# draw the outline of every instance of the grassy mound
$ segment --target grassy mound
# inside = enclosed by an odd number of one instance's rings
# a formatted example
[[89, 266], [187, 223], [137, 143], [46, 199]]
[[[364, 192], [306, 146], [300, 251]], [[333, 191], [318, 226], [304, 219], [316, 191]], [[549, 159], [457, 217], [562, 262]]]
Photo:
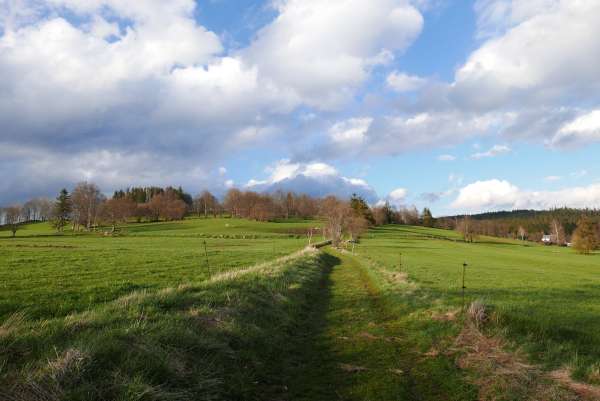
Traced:
[[299, 320], [323, 272], [323, 256], [315, 251], [306, 251], [293, 257], [214, 277], [210, 280], [156, 291], [146, 290], [134, 292], [116, 300], [82, 312], [46, 320], [33, 320], [22, 314], [13, 314], [0, 327], [0, 400], [242, 400], [261, 399], [282, 391], [276, 372], [286, 368], [285, 356]]

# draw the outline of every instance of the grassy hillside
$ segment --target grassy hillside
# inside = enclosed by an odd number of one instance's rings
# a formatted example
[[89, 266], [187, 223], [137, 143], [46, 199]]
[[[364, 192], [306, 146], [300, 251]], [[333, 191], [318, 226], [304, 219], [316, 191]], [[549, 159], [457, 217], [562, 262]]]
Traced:
[[525, 347], [532, 359], [545, 365], [548, 369], [566, 366], [572, 369], [576, 378], [600, 383], [600, 279], [600, 255], [585, 256], [579, 255], [567, 248], [549, 247], [482, 237], [478, 243], [469, 244], [458, 241], [456, 233], [447, 231], [414, 227], [388, 226], [372, 230], [359, 245], [358, 253], [367, 260], [408, 273], [410, 278], [419, 284], [425, 295], [449, 307], [461, 307], [461, 279], [462, 263], [467, 262], [466, 286], [467, 302], [477, 299], [483, 299], [494, 308], [498, 319], [496, 329], [502, 329], [504, 335]]
[[23, 314], [15, 314], [0, 326], [0, 400], [233, 400], [274, 399], [284, 392], [280, 371], [293, 369], [294, 361], [288, 354], [302, 314], [324, 270], [323, 256], [313, 251], [290, 258], [216, 276], [211, 280], [158, 290], [137, 291], [108, 303], [62, 317], [34, 320]]
[[[277, 258], [303, 248], [307, 243], [306, 233], [308, 228], [320, 225], [314, 221], [297, 221], [277, 223], [260, 223], [237, 219], [190, 219], [182, 222], [142, 224], [133, 224], [123, 227], [121, 237], [105, 237], [100, 234], [73, 234], [67, 231], [64, 235], [57, 235], [48, 224], [30, 224], [19, 231], [17, 238], [0, 237], [0, 291], [4, 296], [0, 297], [0, 319], [18, 311], [26, 311], [29, 316], [39, 318], [63, 316], [74, 311], [82, 311], [101, 303], [113, 300], [134, 290], [156, 289], [201, 281], [211, 274], [228, 271]], [[203, 241], [206, 241], [209, 260], [207, 267]]]

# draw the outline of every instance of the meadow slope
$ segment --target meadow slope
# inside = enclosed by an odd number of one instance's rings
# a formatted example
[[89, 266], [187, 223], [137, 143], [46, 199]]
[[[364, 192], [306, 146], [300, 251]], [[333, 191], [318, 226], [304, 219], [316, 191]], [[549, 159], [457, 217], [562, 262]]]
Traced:
[[[100, 233], [73, 233], [69, 231], [59, 235], [46, 223], [26, 225], [15, 237], [10, 239], [7, 232], [0, 232], [0, 291], [7, 296], [0, 297], [0, 319], [16, 312], [25, 311], [30, 317], [41, 318], [63, 316], [74, 311], [83, 311], [100, 303], [108, 302], [135, 290], [156, 289], [201, 281], [213, 274], [233, 270], [286, 255], [306, 246], [308, 229], [318, 226], [318, 222], [301, 220], [282, 223], [258, 223], [240, 219], [188, 219], [181, 222], [171, 222], [132, 224], [123, 227], [119, 236], [105, 237]], [[205, 252], [204, 241], [208, 255], [208, 264]]]
[[411, 280], [418, 284], [423, 293], [444, 308], [453, 309], [462, 307], [461, 284], [463, 263], [467, 262], [466, 281], [466, 303], [481, 299], [493, 310], [494, 324], [489, 329], [513, 341], [515, 345], [525, 350], [532, 361], [541, 364], [548, 370], [566, 368], [577, 379], [600, 384], [600, 276], [600, 254], [588, 256], [576, 254], [572, 249], [542, 246], [537, 244], [483, 237], [472, 244], [463, 242], [455, 232], [417, 227], [387, 226], [371, 230], [364, 238], [357, 251], [365, 261], [406, 273]]

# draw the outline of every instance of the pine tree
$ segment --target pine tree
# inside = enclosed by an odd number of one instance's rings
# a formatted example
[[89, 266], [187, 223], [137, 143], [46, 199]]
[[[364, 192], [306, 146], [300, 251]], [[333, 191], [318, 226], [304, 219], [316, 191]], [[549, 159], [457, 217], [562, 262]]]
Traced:
[[68, 223], [69, 218], [72, 211], [72, 204], [71, 200], [70, 195], [66, 189], [62, 189], [55, 203], [53, 225], [58, 231], [62, 231]]
[[363, 218], [367, 220], [369, 224], [374, 225], [375, 221], [373, 214], [369, 206], [365, 200], [360, 196], [353, 194], [350, 201], [350, 205], [353, 210], [355, 215]]
[[434, 219], [431, 212], [429, 208], [424, 208], [422, 215], [422, 220], [424, 228], [425, 227], [433, 227], [434, 225]]
[[581, 218], [573, 235], [573, 246], [580, 254], [589, 254], [598, 247], [600, 241], [598, 237], [598, 233], [596, 225], [589, 217], [585, 216]]

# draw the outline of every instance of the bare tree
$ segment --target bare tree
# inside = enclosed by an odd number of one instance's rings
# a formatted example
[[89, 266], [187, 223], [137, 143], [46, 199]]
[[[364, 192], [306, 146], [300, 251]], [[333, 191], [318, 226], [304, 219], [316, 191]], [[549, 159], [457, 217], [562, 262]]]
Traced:
[[73, 210], [74, 230], [76, 225], [82, 225], [89, 231], [92, 227], [96, 225], [102, 203], [104, 202], [105, 198], [98, 187], [92, 183], [82, 182], [77, 185], [71, 194], [71, 198], [73, 206]]
[[518, 231], [518, 236], [520, 237], [521, 241], [524, 241], [527, 234], [527, 233], [526, 229], [522, 226], [519, 226]]
[[4, 209], [5, 220], [5, 224], [11, 232], [13, 237], [15, 237], [20, 225], [23, 221], [23, 207], [20, 205], [14, 205]]
[[102, 219], [112, 225], [112, 231], [115, 232], [117, 224], [126, 222], [135, 214], [137, 206], [135, 202], [128, 198], [114, 198], [105, 202], [102, 207]]
[[566, 237], [564, 229], [562, 225], [557, 219], [553, 219], [550, 225], [552, 234], [552, 239], [555, 244], [560, 245], [564, 245], [566, 242]]
[[212, 195], [209, 191], [205, 190], [199, 195], [195, 198], [193, 204], [194, 210], [199, 217], [202, 213], [206, 219], [210, 213], [211, 214], [216, 215], [218, 208], [219, 203], [216, 197]]
[[470, 216], [466, 216], [461, 220], [460, 220], [457, 226], [457, 230], [463, 235], [463, 239], [467, 242], [473, 242], [475, 230], [474, 229], [474, 225], [472, 220]]
[[242, 197], [242, 193], [237, 189], [233, 188], [228, 191], [225, 197], [224, 204], [225, 209], [230, 213], [231, 217], [240, 217]]
[[155, 195], [147, 205], [152, 221], [157, 221], [162, 218], [167, 221], [182, 220], [185, 216], [187, 212], [187, 205], [181, 200], [178, 197], [173, 191], [167, 191], [157, 195]]
[[41, 221], [49, 221], [52, 217], [53, 203], [50, 199], [46, 198], [40, 198], [38, 201], [38, 208], [39, 206], [38, 216]]
[[346, 224], [345, 228], [348, 234], [350, 235], [352, 242], [356, 242], [361, 235], [366, 232], [369, 227], [369, 222], [363, 217], [354, 215], [348, 218]]
[[320, 214], [325, 220], [325, 234], [332, 242], [333, 246], [339, 246], [342, 240], [344, 231], [347, 225], [349, 219], [353, 216], [353, 212], [349, 204], [349, 203], [341, 201], [335, 197], [329, 196], [322, 200], [321, 205]]

